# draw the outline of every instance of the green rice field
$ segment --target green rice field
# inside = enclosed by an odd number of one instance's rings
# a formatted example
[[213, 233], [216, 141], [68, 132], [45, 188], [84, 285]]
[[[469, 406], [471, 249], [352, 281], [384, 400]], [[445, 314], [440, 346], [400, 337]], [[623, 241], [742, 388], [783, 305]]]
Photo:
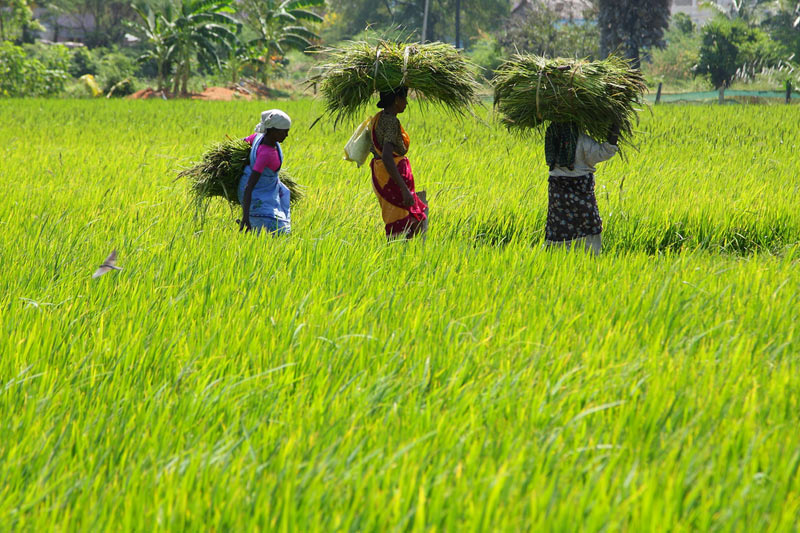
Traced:
[[[605, 226], [602, 256], [542, 249], [548, 177], [540, 139], [509, 136], [486, 109], [462, 122], [412, 101], [401, 119], [412, 140], [409, 155], [419, 189], [427, 189], [432, 212], [427, 240], [387, 243], [367, 169], [341, 160], [352, 125], [311, 124], [323, 110], [321, 102], [214, 102], [0, 100], [0, 131], [0, 530], [20, 531], [797, 531], [800, 514], [800, 112], [795, 106], [662, 106], [643, 113], [635, 148], [600, 166], [596, 191]], [[201, 225], [177, 171], [225, 135], [245, 137], [268, 107], [281, 107], [295, 122], [284, 147], [286, 168], [307, 188], [307, 197], [292, 213], [293, 235], [275, 238], [238, 233], [234, 220], [241, 214], [218, 201]], [[93, 271], [115, 247], [123, 270], [92, 280]]]

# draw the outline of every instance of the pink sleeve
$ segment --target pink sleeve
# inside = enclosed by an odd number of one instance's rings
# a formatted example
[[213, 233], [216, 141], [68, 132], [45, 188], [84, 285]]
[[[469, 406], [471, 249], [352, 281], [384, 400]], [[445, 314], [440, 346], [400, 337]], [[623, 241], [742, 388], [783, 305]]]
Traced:
[[249, 143], [252, 146], [254, 140], [256, 136], [256, 134], [253, 134], [245, 138], [245, 141]]
[[276, 148], [263, 144], [257, 149], [256, 160], [252, 170], [258, 172], [262, 172], [266, 167], [276, 172], [280, 167], [280, 159]]

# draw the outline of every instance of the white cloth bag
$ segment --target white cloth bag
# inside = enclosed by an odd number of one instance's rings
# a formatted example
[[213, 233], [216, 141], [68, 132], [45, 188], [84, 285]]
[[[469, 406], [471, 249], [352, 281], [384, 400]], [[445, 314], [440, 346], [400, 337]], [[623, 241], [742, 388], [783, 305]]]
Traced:
[[372, 144], [370, 125], [371, 118], [368, 118], [360, 124], [346, 144], [344, 149], [345, 154], [344, 159], [356, 163], [358, 168], [364, 164], [369, 155]]

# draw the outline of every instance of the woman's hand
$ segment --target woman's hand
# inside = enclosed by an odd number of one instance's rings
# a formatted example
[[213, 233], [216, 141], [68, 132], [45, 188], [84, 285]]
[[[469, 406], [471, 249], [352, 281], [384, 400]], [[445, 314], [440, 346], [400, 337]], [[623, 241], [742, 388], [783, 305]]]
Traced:
[[252, 228], [250, 221], [250, 209], [253, 191], [262, 173], [256, 171], [252, 171], [247, 184], [246, 185], [242, 205], [242, 217], [239, 223], [241, 231], [249, 232]]
[[609, 129], [607, 140], [608, 144], [617, 145], [620, 133], [620, 125], [616, 122], [611, 125]]
[[239, 224], [239, 227], [240, 231], [248, 232], [252, 230], [252, 226], [248, 223], [245, 223], [244, 219], [240, 220], [235, 221]]

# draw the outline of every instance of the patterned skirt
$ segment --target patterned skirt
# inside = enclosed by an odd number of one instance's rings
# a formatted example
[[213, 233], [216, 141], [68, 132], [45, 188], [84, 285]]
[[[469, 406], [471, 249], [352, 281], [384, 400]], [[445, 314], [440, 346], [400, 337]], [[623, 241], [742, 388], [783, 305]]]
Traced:
[[548, 192], [549, 200], [545, 235], [546, 241], [567, 241], [587, 236], [600, 234], [603, 229], [595, 194], [595, 181], [592, 173], [584, 176], [574, 177], [550, 176]]

